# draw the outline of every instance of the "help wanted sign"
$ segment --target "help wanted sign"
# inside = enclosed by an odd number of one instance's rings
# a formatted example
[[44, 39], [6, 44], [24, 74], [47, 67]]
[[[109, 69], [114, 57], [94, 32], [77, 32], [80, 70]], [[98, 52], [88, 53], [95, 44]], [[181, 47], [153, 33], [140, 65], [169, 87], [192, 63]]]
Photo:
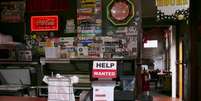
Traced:
[[117, 76], [117, 62], [115, 61], [93, 61], [93, 65], [92, 76], [94, 78], [116, 78]]

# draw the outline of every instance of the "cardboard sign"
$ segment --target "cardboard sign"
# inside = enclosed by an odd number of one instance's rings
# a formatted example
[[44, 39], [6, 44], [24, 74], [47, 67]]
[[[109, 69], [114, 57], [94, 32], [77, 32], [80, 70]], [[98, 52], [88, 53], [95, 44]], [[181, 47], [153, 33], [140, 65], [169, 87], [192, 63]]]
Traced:
[[93, 93], [93, 101], [114, 101], [114, 89], [116, 85], [116, 81], [92, 81]]
[[93, 66], [92, 77], [95, 78], [116, 78], [117, 76], [117, 62], [115, 61], [95, 61], [93, 62]]
[[58, 29], [58, 16], [31, 16], [31, 31], [57, 31]]

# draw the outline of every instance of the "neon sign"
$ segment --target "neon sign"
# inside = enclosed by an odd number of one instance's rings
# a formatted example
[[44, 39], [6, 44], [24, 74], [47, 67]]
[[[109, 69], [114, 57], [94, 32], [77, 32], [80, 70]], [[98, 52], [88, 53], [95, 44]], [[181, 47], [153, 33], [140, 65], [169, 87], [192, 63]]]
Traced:
[[31, 31], [58, 31], [58, 16], [31, 16]]

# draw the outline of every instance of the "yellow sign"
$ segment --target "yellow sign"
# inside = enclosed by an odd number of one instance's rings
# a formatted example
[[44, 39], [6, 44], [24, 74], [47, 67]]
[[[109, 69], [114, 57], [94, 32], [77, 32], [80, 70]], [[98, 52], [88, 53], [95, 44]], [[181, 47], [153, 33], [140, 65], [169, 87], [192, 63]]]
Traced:
[[83, 3], [95, 3], [97, 1], [95, 0], [80, 0], [82, 4]]
[[189, 2], [186, 0], [174, 0], [176, 1], [176, 5], [185, 5]]
[[173, 6], [186, 5], [188, 4], [188, 0], [156, 0], [156, 6]]

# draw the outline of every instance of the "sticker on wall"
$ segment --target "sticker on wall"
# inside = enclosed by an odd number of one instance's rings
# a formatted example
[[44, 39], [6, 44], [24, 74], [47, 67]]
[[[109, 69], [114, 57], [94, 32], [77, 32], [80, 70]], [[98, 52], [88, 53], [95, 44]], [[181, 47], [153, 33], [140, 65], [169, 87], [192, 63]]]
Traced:
[[75, 23], [74, 19], [69, 19], [71, 20], [67, 20], [66, 23], [66, 27], [64, 31], [66, 32], [64, 33], [74, 33], [75, 31]]

